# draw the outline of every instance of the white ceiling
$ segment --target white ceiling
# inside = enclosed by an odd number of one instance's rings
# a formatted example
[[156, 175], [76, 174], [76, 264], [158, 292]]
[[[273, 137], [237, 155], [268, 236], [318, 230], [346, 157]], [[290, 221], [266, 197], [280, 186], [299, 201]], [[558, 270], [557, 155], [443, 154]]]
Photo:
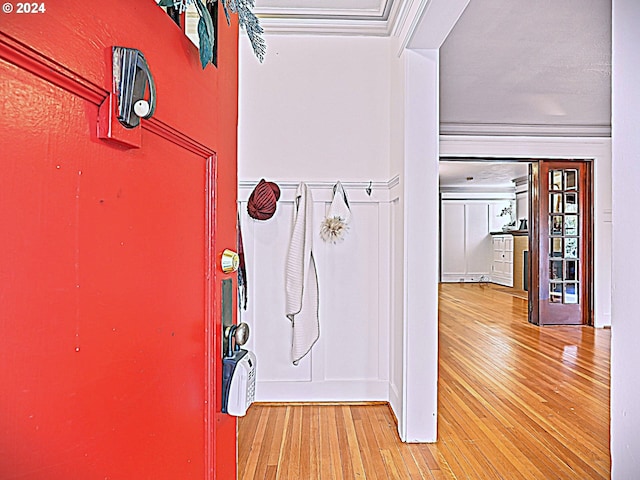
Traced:
[[511, 162], [479, 161], [441, 161], [439, 166], [440, 176], [440, 186], [448, 188], [454, 187], [458, 188], [473, 189], [482, 188], [486, 190], [490, 188], [502, 189], [515, 186], [513, 182], [515, 179], [527, 176], [528, 172], [528, 163], [515, 161]]
[[441, 133], [606, 136], [610, 135], [611, 111], [611, 0], [472, 0], [441, 48], [440, 78], [441, 92]]

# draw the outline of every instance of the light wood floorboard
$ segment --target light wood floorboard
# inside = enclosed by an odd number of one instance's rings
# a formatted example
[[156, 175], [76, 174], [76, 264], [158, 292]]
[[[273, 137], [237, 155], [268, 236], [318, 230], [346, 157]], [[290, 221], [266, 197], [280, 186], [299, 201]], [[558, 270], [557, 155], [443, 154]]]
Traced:
[[527, 301], [509, 294], [504, 288], [485, 284], [442, 284], [440, 288], [439, 327], [439, 387], [438, 442], [434, 444], [403, 444], [399, 440], [393, 416], [388, 405], [253, 405], [246, 416], [239, 421], [238, 478], [242, 480], [425, 479], [610, 479], [609, 426], [609, 376], [610, 330], [563, 326], [538, 328], [526, 322]]

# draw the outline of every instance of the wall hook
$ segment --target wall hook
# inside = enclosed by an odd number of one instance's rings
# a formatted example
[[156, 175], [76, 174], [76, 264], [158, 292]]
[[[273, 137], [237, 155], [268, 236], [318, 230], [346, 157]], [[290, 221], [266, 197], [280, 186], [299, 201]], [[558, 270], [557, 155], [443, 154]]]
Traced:
[[372, 190], [372, 181], [370, 181], [368, 186], [367, 186], [365, 190], [368, 196], [371, 196]]

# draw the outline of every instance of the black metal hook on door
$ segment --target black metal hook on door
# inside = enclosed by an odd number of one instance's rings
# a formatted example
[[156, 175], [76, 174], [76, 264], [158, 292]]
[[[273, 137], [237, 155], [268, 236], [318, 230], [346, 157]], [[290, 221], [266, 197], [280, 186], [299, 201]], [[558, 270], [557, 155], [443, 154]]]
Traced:
[[[138, 50], [132, 48], [113, 46], [113, 71], [115, 91], [118, 103], [117, 118], [122, 125], [127, 128], [134, 128], [138, 126], [141, 118], [149, 119], [154, 113], [156, 106], [156, 87], [144, 55]], [[144, 96], [147, 89], [147, 83], [149, 87], [149, 98], [145, 100]]]

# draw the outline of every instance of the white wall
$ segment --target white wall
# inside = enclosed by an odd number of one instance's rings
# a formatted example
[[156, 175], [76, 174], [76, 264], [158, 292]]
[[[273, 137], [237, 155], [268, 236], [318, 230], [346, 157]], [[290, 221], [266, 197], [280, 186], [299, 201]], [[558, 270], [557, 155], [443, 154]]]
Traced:
[[405, 65], [404, 165], [401, 179], [404, 190], [402, 209], [404, 220], [403, 240], [404, 244], [404, 284], [403, 395], [403, 409], [400, 425], [400, 435], [403, 441], [414, 442], [434, 442], [437, 436], [438, 318], [438, 226], [439, 222], [438, 201], [438, 167], [439, 161], [438, 138], [439, 109], [438, 96], [438, 71], [439, 59], [437, 50], [406, 50], [403, 54]]
[[528, 197], [528, 190], [516, 193], [516, 226], [519, 227], [522, 219], [527, 220], [527, 227], [528, 225], [528, 206], [529, 202]]
[[[247, 42], [240, 41], [239, 198], [248, 267], [250, 308], [242, 318], [252, 326], [250, 346], [258, 355], [257, 399], [261, 401], [313, 401], [390, 400], [391, 392], [402, 388], [396, 367], [390, 376], [390, 348], [397, 356], [397, 323], [390, 332], [392, 274], [390, 222], [397, 220], [398, 195], [391, 197], [390, 190], [399, 183], [390, 177], [391, 105], [390, 38], [283, 35], [267, 35], [268, 54], [262, 66], [255, 60]], [[309, 356], [295, 368], [290, 361], [291, 324], [284, 314], [284, 261], [291, 228], [293, 193], [298, 182], [305, 181], [311, 188], [314, 199], [314, 228], [317, 233], [331, 197], [331, 188], [337, 179], [343, 182], [352, 205], [353, 221], [345, 242], [337, 245], [325, 244], [316, 233], [314, 253], [317, 262], [320, 294], [320, 339]], [[255, 183], [262, 177], [278, 183], [283, 190], [275, 217], [265, 222], [255, 221], [246, 215], [246, 201]], [[371, 197], [364, 192], [370, 180], [374, 182]]]
[[[389, 235], [391, 243], [391, 295], [390, 328], [390, 371], [389, 402], [399, 421], [399, 431], [403, 428], [400, 423], [404, 417], [403, 406], [404, 349], [403, 345], [404, 319], [404, 301], [403, 297], [404, 281], [404, 218], [403, 209], [404, 187], [401, 182], [397, 182], [390, 191], [392, 201], [391, 205], [391, 218]], [[390, 158], [389, 173], [390, 177], [395, 175], [399, 177], [403, 174], [404, 168], [405, 76], [405, 58], [395, 55], [398, 49], [393, 47], [390, 55], [391, 79], [390, 112], [391, 116], [390, 137]]]
[[248, 42], [240, 41], [240, 60], [239, 179], [254, 180], [266, 177], [282, 180], [335, 181], [389, 180], [390, 120], [390, 38], [282, 35], [267, 35], [268, 53], [262, 65], [254, 58]]
[[492, 237], [489, 232], [500, 232], [505, 224], [510, 221], [508, 216], [498, 216], [503, 209], [513, 203], [511, 200], [498, 200], [502, 198], [512, 198], [513, 194], [499, 192], [473, 195], [462, 193], [442, 193], [440, 205], [440, 282], [474, 282], [489, 281], [492, 273], [493, 257]]
[[613, 83], [612, 87], [613, 187], [613, 289], [611, 367], [611, 417], [612, 479], [622, 479], [640, 478], [640, 384], [637, 367], [640, 363], [640, 352], [637, 345], [640, 334], [640, 324], [638, 312], [638, 284], [637, 277], [640, 266], [637, 243], [640, 233], [638, 222], [638, 206], [640, 202], [640, 139], [638, 113], [640, 109], [640, 58], [638, 52], [640, 41], [640, 3], [635, 0], [613, 0]]
[[521, 219], [527, 220], [527, 226], [528, 228], [529, 212], [529, 199], [528, 180], [526, 176], [524, 178], [516, 180], [516, 185], [515, 189], [516, 195], [516, 225], [519, 229]]
[[594, 189], [594, 320], [596, 327], [611, 326], [611, 219], [612, 215], [611, 184], [611, 140], [606, 138], [555, 138], [533, 137], [485, 137], [463, 136], [440, 136], [440, 151], [443, 156], [462, 157], [485, 156], [489, 158], [553, 158], [564, 159], [571, 158], [592, 159], [594, 163], [593, 185]]

